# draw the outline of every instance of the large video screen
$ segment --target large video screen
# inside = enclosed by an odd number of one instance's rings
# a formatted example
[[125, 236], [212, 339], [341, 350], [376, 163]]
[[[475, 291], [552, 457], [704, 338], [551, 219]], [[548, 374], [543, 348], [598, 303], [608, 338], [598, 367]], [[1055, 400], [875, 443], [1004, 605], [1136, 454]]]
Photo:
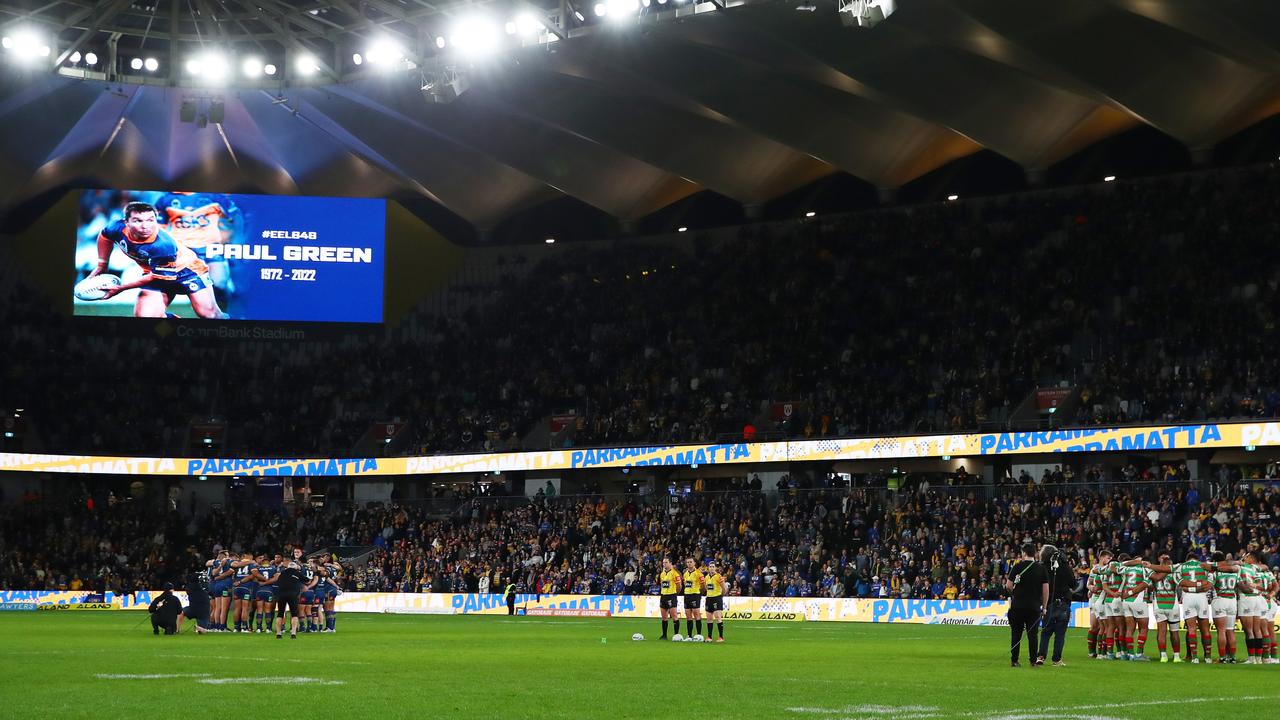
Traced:
[[370, 323], [382, 322], [386, 209], [384, 200], [167, 191], [81, 190], [75, 259], [74, 314], [79, 316]]

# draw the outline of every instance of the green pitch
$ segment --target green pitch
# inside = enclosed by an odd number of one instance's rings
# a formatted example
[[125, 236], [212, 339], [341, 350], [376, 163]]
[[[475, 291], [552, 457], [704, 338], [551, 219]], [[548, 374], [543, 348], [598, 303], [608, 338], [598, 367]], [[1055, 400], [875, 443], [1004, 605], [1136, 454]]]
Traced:
[[[589, 718], [667, 720], [762, 718], [785, 720], [864, 718], [871, 720], [1084, 718], [1175, 719], [1237, 718], [1272, 713], [1280, 700], [1280, 666], [1205, 666], [1088, 661], [1080, 630], [1068, 637], [1067, 668], [1008, 668], [1006, 629], [943, 626], [741, 622], [728, 624], [725, 645], [657, 642], [657, 620], [341, 615], [338, 633], [278, 640], [268, 635], [153, 636], [143, 615], [122, 612], [0, 613], [0, 716], [7, 718], [250, 718], [254, 720], [357, 718]], [[645, 633], [647, 641], [632, 642], [634, 632]]]

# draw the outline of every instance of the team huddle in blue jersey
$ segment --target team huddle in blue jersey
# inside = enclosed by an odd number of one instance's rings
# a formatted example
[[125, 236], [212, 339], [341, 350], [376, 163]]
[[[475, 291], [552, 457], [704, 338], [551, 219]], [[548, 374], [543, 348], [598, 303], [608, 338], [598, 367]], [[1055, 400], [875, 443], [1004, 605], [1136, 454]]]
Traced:
[[206, 564], [208, 594], [210, 598], [210, 616], [204, 629], [211, 632], [272, 633], [277, 617], [282, 627], [287, 610], [297, 632], [335, 632], [337, 615], [334, 604], [341, 591], [342, 568], [335, 556], [318, 559], [314, 557], [304, 559], [301, 548], [294, 548], [288, 561], [279, 552], [270, 558], [264, 554], [242, 553], [238, 559], [224, 550]]

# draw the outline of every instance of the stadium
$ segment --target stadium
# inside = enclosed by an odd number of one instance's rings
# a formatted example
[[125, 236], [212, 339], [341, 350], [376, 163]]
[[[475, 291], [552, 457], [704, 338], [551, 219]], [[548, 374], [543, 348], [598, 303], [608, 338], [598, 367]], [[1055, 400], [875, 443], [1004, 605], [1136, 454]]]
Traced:
[[587, 718], [1139, 720], [1267, 715], [1279, 707], [1280, 445], [1280, 5], [1248, 0], [817, 0], [56, 0], [0, 3], [0, 639], [2, 718], [247, 714], [269, 718]]

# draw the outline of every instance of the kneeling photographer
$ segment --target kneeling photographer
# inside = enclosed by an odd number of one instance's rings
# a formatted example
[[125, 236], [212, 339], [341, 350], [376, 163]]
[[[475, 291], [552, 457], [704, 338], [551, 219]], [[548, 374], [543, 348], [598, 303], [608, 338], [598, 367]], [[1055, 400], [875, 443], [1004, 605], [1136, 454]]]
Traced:
[[1054, 644], [1052, 658], [1053, 666], [1065, 666], [1062, 656], [1066, 633], [1071, 618], [1072, 598], [1076, 584], [1076, 573], [1069, 556], [1053, 545], [1047, 544], [1041, 549], [1040, 560], [1046, 571], [1049, 586], [1048, 601], [1044, 617], [1044, 624], [1036, 660], [1036, 665], [1043, 665], [1049, 655], [1049, 645], [1052, 638]]

